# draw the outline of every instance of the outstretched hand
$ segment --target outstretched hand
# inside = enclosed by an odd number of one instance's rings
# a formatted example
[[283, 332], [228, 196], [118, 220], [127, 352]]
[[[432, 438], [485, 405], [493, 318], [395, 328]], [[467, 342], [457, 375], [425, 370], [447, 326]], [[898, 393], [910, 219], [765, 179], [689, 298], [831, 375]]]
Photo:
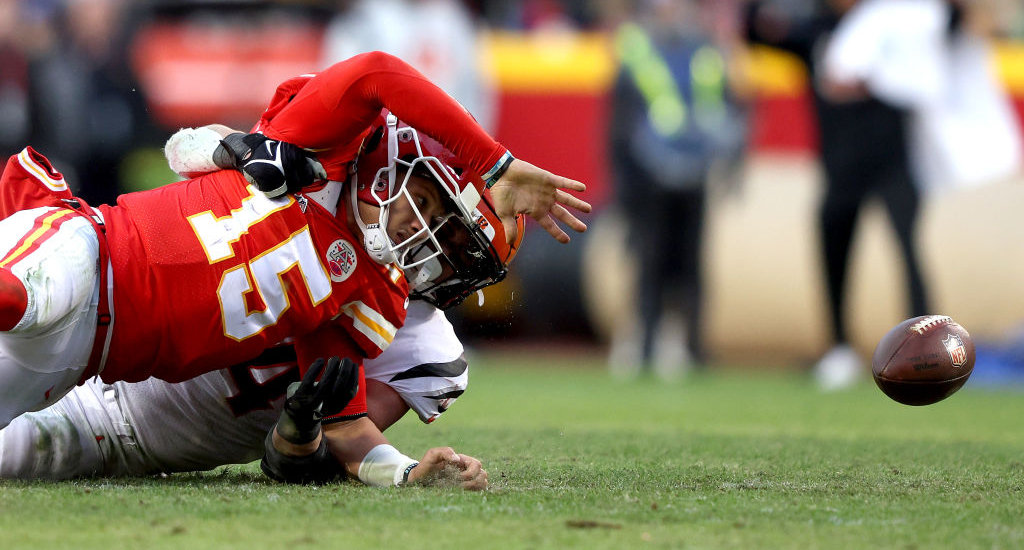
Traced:
[[520, 159], [514, 159], [506, 171], [491, 189], [495, 204], [495, 210], [504, 227], [507, 241], [510, 245], [515, 241], [518, 231], [515, 214], [523, 213], [534, 219], [552, 236], [561, 243], [569, 243], [570, 236], [559, 226], [556, 220], [561, 221], [575, 231], [581, 233], [587, 230], [586, 224], [577, 218], [568, 208], [587, 213], [591, 212], [592, 205], [566, 192], [566, 190], [581, 192], [587, 188], [583, 183], [554, 174]]
[[487, 473], [478, 459], [467, 455], [456, 453], [451, 447], [441, 447], [428, 450], [415, 468], [410, 472], [409, 479], [410, 483], [452, 482], [467, 490], [482, 490], [488, 487]]

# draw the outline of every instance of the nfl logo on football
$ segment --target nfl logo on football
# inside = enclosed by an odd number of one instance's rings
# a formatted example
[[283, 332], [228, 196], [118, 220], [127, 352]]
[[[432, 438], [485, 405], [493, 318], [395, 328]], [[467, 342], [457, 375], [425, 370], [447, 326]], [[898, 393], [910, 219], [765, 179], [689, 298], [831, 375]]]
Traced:
[[345, 240], [340, 239], [332, 243], [325, 255], [330, 273], [331, 279], [336, 282], [344, 282], [354, 271], [357, 264], [357, 259], [356, 252], [352, 244]]
[[955, 367], [959, 367], [963, 366], [967, 359], [966, 349], [962, 340], [958, 335], [950, 333], [942, 341], [943, 344], [950, 357], [952, 363]]

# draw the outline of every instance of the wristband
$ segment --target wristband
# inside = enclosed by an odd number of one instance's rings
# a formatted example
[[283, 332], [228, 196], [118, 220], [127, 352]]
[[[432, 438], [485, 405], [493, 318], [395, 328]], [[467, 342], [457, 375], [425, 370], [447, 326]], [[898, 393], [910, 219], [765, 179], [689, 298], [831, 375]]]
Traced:
[[499, 159], [492, 168], [485, 173], [482, 178], [485, 183], [487, 189], [491, 188], [504, 174], [513, 160], [516, 160], [509, 151], [506, 151]]
[[419, 465], [419, 462], [413, 462], [406, 467], [403, 474], [402, 479], [398, 486], [402, 486], [407, 484], [409, 476], [411, 472], [415, 467]]
[[372, 448], [361, 461], [358, 471], [358, 477], [364, 484], [382, 487], [389, 486], [399, 486], [407, 479], [408, 473], [418, 462], [404, 455], [391, 445], [381, 444]]

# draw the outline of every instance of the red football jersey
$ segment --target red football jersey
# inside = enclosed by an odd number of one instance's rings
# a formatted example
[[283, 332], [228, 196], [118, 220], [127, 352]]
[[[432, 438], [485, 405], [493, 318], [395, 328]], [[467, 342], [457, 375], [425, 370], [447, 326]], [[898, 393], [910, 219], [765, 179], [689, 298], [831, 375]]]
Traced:
[[349, 227], [343, 207], [336, 218], [318, 204], [297, 195], [270, 199], [249, 186], [238, 171], [223, 171], [144, 192], [121, 195], [116, 207], [100, 206], [106, 224], [114, 288], [114, 335], [102, 379], [135, 381], [154, 376], [170, 381], [179, 381], [247, 360], [288, 337], [294, 337], [301, 367], [322, 356], [375, 357], [387, 346], [404, 319], [408, 288], [401, 270], [373, 262]]
[[[248, 186], [239, 171], [223, 171], [149, 191], [120, 196], [117, 207], [102, 206], [111, 261], [114, 310], [111, 344], [102, 379], [136, 381], [153, 376], [176, 382], [254, 358], [270, 346], [292, 337], [302, 371], [317, 357], [375, 357], [388, 345], [404, 319], [408, 288], [402, 273], [392, 266], [379, 266], [368, 256], [340, 207], [337, 217], [300, 195], [270, 199]], [[343, 181], [369, 127], [384, 107], [404, 121], [436, 139], [462, 157], [481, 174], [490, 169], [506, 150], [486, 134], [460, 105], [407, 64], [390, 55], [374, 51], [337, 64], [322, 73], [289, 80], [280, 87], [256, 128], [266, 134], [315, 151], [333, 181]], [[360, 383], [360, 393], [345, 411], [355, 413], [365, 410], [364, 384]], [[43, 182], [49, 175], [29, 177]]]
[[[316, 358], [329, 356], [374, 357], [385, 348], [404, 319], [408, 288], [400, 270], [374, 264], [344, 218], [344, 207], [335, 218], [315, 202], [293, 197], [271, 200], [250, 189], [237, 171], [215, 173], [148, 192], [121, 196], [116, 208], [104, 208], [114, 272], [116, 328], [103, 379], [137, 380], [153, 375], [173, 382], [255, 357], [261, 350], [294, 335], [301, 368]], [[373, 51], [336, 64], [321, 73], [288, 80], [279, 87], [256, 128], [268, 135], [316, 151], [331, 180], [345, 181], [348, 167], [381, 109], [386, 107], [406, 122], [440, 141], [484, 174], [505, 152], [456, 101], [403, 61], [391, 55]]]
[[345, 181], [347, 165], [357, 156], [360, 145], [383, 108], [387, 108], [405, 123], [432, 137], [454, 152], [479, 174], [486, 174], [507, 150], [485, 132], [461, 105], [408, 64], [393, 56], [379, 51], [355, 56], [332, 66], [320, 73], [301, 76], [284, 82], [278, 89], [256, 128], [271, 138], [284, 140], [315, 152], [331, 180]]
[[[230, 364], [238, 356], [249, 360], [265, 348], [291, 334], [302, 372], [315, 358], [336, 355], [356, 359], [375, 356], [389, 344], [405, 315], [407, 287], [399, 270], [377, 265], [356, 244], [346, 225], [344, 208], [337, 219], [317, 204], [301, 197], [272, 200], [248, 188], [238, 172], [227, 171], [148, 192], [123, 196], [119, 207], [102, 206], [113, 271], [114, 301], [113, 339], [103, 380], [141, 380], [152, 375], [177, 382]], [[29, 148], [10, 158], [0, 179], [0, 219], [18, 210], [47, 206], [64, 208], [72, 197], [63, 178], [42, 155]], [[336, 418], [345, 419], [366, 413], [364, 374], [360, 368], [359, 392]]]

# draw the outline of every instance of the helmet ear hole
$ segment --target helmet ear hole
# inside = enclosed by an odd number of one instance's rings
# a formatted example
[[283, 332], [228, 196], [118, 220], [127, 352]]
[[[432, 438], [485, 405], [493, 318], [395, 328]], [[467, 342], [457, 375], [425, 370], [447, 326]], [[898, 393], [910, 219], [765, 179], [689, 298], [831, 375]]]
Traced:
[[373, 152], [379, 146], [384, 134], [384, 126], [377, 126], [368, 137], [361, 154], [365, 154]]

